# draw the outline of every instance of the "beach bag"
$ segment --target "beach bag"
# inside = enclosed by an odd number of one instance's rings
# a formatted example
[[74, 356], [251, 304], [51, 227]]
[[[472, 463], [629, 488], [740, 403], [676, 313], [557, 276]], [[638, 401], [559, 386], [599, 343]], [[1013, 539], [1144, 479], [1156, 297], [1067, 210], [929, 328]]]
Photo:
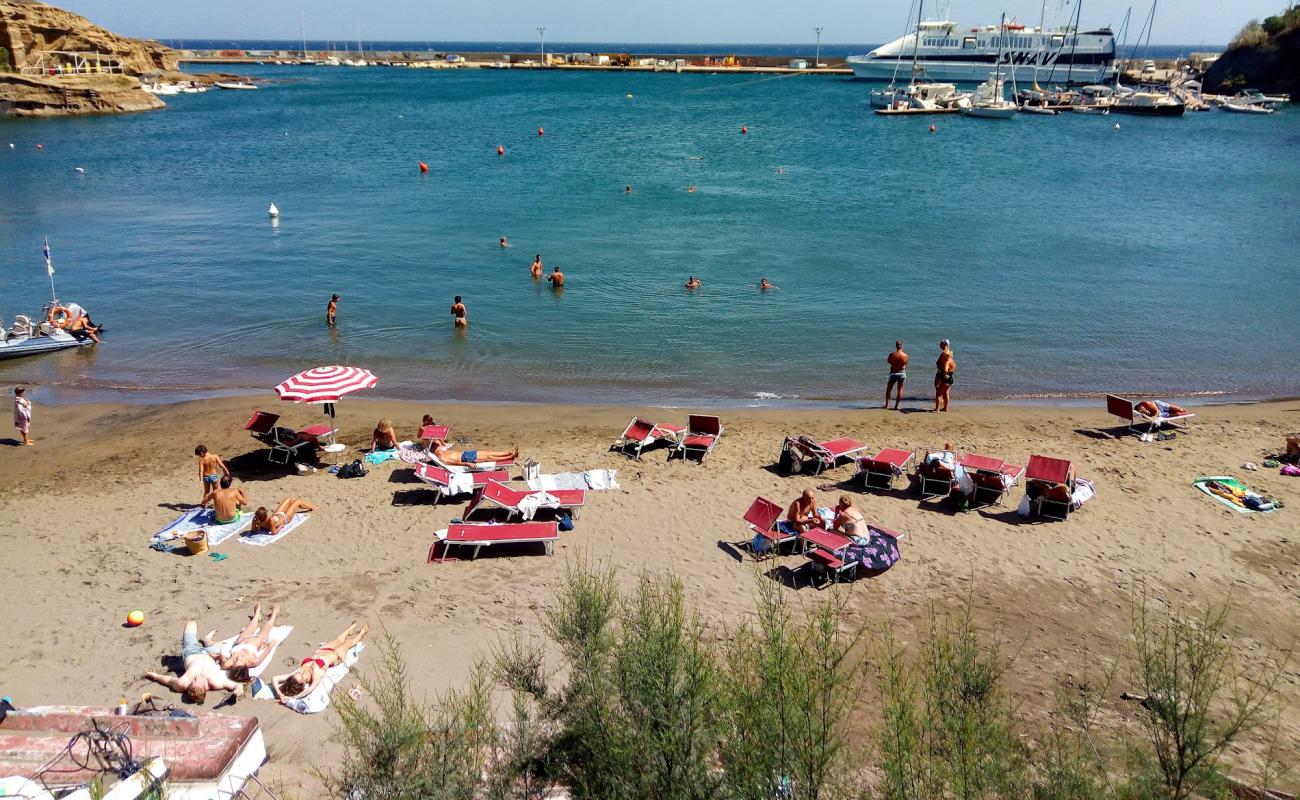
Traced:
[[360, 458], [353, 461], [340, 467], [337, 474], [339, 478], [350, 478], [363, 477], [369, 473], [362, 464]]
[[522, 479], [525, 481], [531, 481], [538, 480], [540, 476], [540, 463], [531, 458], [522, 463]]
[[571, 515], [567, 513], [559, 514], [558, 521], [558, 530], [562, 532], [572, 531], [574, 528], [573, 520]]
[[1288, 476], [1300, 476], [1300, 467], [1289, 464], [1285, 464], [1280, 469], [1280, 474]]

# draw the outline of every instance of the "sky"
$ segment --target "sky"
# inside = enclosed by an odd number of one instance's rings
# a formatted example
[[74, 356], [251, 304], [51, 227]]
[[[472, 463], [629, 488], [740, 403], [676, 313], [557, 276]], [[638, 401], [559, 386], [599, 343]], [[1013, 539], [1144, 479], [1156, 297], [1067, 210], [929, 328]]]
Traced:
[[[54, 4], [73, 10], [118, 33], [145, 38], [192, 39], [297, 39], [302, 16], [308, 39], [356, 39], [358, 24], [364, 41], [391, 40], [471, 41], [531, 41], [537, 37], [536, 27], [545, 26], [547, 40], [561, 42], [790, 43], [813, 40], [813, 27], [824, 27], [822, 41], [830, 43], [879, 43], [901, 36], [911, 0], [655, 0], [637, 3], [599, 0], [289, 0], [54, 0]], [[1166, 0], [1158, 5], [1153, 44], [1224, 44], [1250, 19], [1282, 12], [1288, 0]], [[964, 25], [995, 24], [1003, 11], [1029, 25], [1037, 22], [1042, 0], [950, 0], [949, 17]], [[1145, 0], [1085, 0], [1081, 24], [1086, 28], [1109, 25], [1117, 29], [1132, 4], [1136, 32], [1150, 7]], [[1074, 9], [1060, 0], [1048, 0], [1048, 21], [1060, 8], [1062, 19]], [[926, 2], [926, 17], [942, 10], [942, 0]]]

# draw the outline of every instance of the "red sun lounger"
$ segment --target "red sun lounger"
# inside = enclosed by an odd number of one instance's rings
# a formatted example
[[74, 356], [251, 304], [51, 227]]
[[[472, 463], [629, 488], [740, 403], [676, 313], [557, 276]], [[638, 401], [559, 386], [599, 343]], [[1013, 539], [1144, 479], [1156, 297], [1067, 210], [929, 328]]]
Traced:
[[1059, 520], [1066, 520], [1073, 507], [1070, 483], [1072, 475], [1072, 465], [1068, 460], [1035, 455], [1031, 455], [1025, 471], [1026, 491], [1031, 500], [1031, 508], [1041, 516]]
[[684, 459], [688, 451], [698, 452], [701, 464], [712, 451], [720, 439], [723, 432], [723, 428], [718, 417], [703, 415], [689, 415], [688, 420], [687, 430], [680, 440], [677, 448]]
[[644, 449], [660, 441], [667, 441], [676, 446], [686, 427], [660, 423], [656, 423], [637, 417], [632, 420], [615, 442], [611, 449], [616, 449], [626, 455], [639, 459]]
[[847, 560], [847, 550], [853, 543], [852, 539], [835, 532], [819, 529], [813, 529], [803, 532], [800, 537], [807, 546], [805, 553], [814, 566], [814, 570], [828, 574], [833, 582], [846, 575], [852, 577], [856, 571], [857, 563]]
[[287, 464], [299, 460], [303, 455], [312, 453], [321, 447], [320, 439], [331, 436], [336, 430], [325, 424], [318, 424], [299, 430], [277, 426], [280, 415], [262, 411], [256, 411], [245, 424], [244, 429], [249, 431], [253, 438], [269, 447], [268, 460], [274, 463]]
[[435, 441], [440, 440], [444, 441], [450, 436], [450, 427], [445, 425], [433, 424], [422, 426], [420, 430], [419, 437], [424, 444], [424, 451], [426, 455], [432, 457], [432, 453]]
[[865, 488], [891, 490], [897, 477], [902, 476], [915, 455], [912, 451], [893, 448], [881, 449], [874, 457], [865, 457], [858, 459], [858, 468]]
[[453, 473], [471, 473], [494, 472], [500, 468], [512, 466], [515, 462], [514, 458], [491, 462], [485, 462], [468, 465], [455, 465], [447, 464], [440, 460], [431, 446], [427, 452], [432, 464]]
[[780, 505], [760, 496], [755, 499], [743, 516], [743, 520], [752, 534], [751, 539], [744, 544], [756, 558], [762, 558], [767, 551], [778, 552], [781, 546], [798, 540], [798, 534], [784, 525], [781, 520], [783, 510]]
[[439, 500], [462, 494], [468, 494], [485, 486], [491, 481], [509, 481], [509, 472], [505, 470], [464, 474], [452, 473], [441, 467], [421, 463], [414, 466], [414, 474], [418, 479], [432, 487], [437, 494]]
[[943, 498], [947, 497], [957, 490], [958, 483], [955, 470], [942, 462], [928, 460], [931, 455], [947, 451], [928, 451], [919, 461], [915, 470], [916, 484], [923, 499]]
[[793, 437], [786, 437], [782, 446], [779, 462], [787, 473], [795, 473], [808, 471], [815, 475], [820, 474], [823, 470], [833, 468], [843, 459], [852, 459], [867, 449], [867, 444], [848, 437], [819, 442], [808, 436], [801, 435]]
[[1138, 402], [1117, 396], [1108, 394], [1106, 398], [1108, 413], [1127, 421], [1129, 430], [1136, 431], [1138, 423], [1146, 423], [1148, 432], [1154, 432], [1165, 425], [1182, 430], [1186, 428], [1186, 421], [1196, 415], [1192, 413], [1173, 416], [1148, 416], [1137, 409]]
[[973, 504], [995, 505], [1000, 503], [1008, 489], [1017, 482], [1025, 472], [1025, 468], [1019, 465], [1010, 464], [999, 459], [975, 454], [967, 454], [959, 459], [958, 463], [964, 468], [974, 484]]
[[555, 498], [560, 503], [556, 510], [569, 511], [576, 519], [580, 510], [585, 504], [585, 489], [558, 489], [541, 492], [530, 490], [516, 490], [497, 480], [489, 480], [480, 488], [476, 490], [462, 516], [466, 521], [477, 511], [491, 506], [507, 511], [507, 518], [526, 515], [525, 499], [532, 495], [545, 494]]
[[447, 528], [445, 535], [431, 546], [428, 558], [429, 563], [446, 561], [451, 547], [473, 547], [470, 559], [476, 558], [481, 548], [504, 544], [543, 543], [546, 555], [553, 555], [554, 543], [559, 537], [558, 525], [555, 521], [495, 524], [476, 524], [454, 523]]

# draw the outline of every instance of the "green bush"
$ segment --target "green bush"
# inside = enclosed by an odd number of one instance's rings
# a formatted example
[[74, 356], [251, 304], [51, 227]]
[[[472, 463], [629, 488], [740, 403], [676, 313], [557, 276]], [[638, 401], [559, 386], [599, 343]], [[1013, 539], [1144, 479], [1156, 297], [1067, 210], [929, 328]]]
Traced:
[[10, 54], [6, 47], [0, 47], [0, 72], [6, 72], [11, 70]]
[[1250, 20], [1238, 33], [1229, 44], [1229, 49], [1250, 48], [1266, 45], [1269, 40], [1269, 35], [1258, 20]]

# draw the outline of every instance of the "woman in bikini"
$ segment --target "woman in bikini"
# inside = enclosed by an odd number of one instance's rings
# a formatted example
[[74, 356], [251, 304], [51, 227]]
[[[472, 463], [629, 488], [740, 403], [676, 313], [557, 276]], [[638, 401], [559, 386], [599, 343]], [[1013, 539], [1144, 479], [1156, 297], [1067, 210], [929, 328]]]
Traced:
[[[259, 666], [270, 654], [274, 648], [270, 637], [280, 610], [278, 606], [274, 606], [263, 624], [261, 620], [262, 608], [258, 602], [250, 616], [249, 621], [239, 633], [229, 655], [221, 654], [216, 656], [217, 663], [223, 669], [227, 671], [231, 679], [244, 683], [249, 682], [248, 671]], [[202, 641], [212, 642], [217, 640], [215, 628], [205, 636]]]
[[949, 340], [943, 339], [940, 343], [941, 352], [936, 362], [935, 391], [935, 412], [944, 412], [948, 411], [951, 390], [954, 380], [956, 364]]
[[341, 634], [333, 640], [315, 650], [311, 656], [302, 660], [297, 670], [289, 674], [275, 677], [271, 682], [279, 697], [279, 701], [283, 704], [289, 700], [305, 697], [316, 687], [328, 669], [342, 662], [343, 657], [357, 644], [361, 642], [370, 629], [367, 622], [359, 626], [354, 622]]
[[254, 514], [250, 533], [266, 532], [274, 535], [279, 533], [285, 525], [292, 521], [298, 512], [310, 512], [316, 510], [315, 506], [300, 499], [290, 496], [281, 502], [274, 512], [269, 512], [264, 506], [257, 509]]
[[865, 527], [863, 515], [853, 505], [852, 499], [847, 496], [841, 496], [835, 510], [834, 526], [840, 533], [851, 538], [865, 536]]
[[372, 442], [370, 448], [371, 452], [382, 450], [389, 450], [397, 448], [398, 444], [395, 431], [391, 420], [387, 418], [382, 418], [378, 423], [372, 434]]

